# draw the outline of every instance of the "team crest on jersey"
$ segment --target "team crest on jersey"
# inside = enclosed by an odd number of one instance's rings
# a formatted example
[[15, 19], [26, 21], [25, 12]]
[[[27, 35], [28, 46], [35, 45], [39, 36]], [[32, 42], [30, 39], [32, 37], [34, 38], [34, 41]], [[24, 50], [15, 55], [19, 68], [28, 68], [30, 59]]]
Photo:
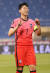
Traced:
[[31, 29], [32, 28], [32, 24], [30, 24]]
[[19, 63], [22, 63], [22, 60], [19, 60]]

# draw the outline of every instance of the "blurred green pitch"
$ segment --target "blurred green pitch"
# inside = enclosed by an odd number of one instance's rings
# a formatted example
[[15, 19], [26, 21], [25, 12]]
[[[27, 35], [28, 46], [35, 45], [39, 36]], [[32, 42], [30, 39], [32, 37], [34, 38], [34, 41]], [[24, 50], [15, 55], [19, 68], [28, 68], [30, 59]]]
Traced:
[[[0, 73], [16, 73], [16, 70], [15, 59], [14, 55], [0, 55]], [[37, 73], [50, 73], [50, 54], [36, 54], [37, 64]], [[25, 65], [23, 73], [30, 73], [28, 67], [26, 66]]]

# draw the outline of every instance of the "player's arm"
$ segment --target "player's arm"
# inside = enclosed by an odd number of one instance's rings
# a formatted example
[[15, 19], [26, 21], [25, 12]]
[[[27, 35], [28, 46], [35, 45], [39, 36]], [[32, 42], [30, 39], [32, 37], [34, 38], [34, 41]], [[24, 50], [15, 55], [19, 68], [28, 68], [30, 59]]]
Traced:
[[[17, 30], [19, 27], [20, 25], [21, 27], [21, 20], [20, 20], [15, 28], [14, 26], [9, 29], [8, 34], [9, 37], [13, 35]], [[13, 25], [15, 25], [14, 22]]]
[[13, 35], [17, 30], [19, 26], [18, 24], [15, 28], [10, 28], [8, 32], [8, 35], [9, 37]]
[[41, 32], [40, 23], [39, 19], [35, 19], [35, 23], [37, 24], [34, 28], [35, 33], [39, 36], [41, 35]]

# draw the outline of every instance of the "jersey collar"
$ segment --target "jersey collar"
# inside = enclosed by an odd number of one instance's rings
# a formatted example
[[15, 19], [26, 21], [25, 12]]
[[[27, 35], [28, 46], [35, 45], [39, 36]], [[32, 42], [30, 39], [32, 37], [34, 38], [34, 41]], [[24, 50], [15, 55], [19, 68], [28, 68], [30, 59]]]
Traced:
[[29, 16], [28, 18], [27, 16], [27, 20], [23, 20], [25, 19], [21, 18], [23, 21], [28, 21]]

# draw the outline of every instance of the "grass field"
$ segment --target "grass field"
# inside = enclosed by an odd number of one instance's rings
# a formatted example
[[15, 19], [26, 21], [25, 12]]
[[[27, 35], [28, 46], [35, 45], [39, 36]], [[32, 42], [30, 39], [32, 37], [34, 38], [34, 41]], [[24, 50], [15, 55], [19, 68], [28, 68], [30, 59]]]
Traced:
[[[16, 68], [14, 55], [0, 55], [0, 73], [16, 73]], [[50, 73], [50, 54], [36, 54], [37, 64], [37, 73]], [[29, 70], [27, 66], [25, 66], [23, 70], [24, 70], [23, 73], [29, 73]]]

